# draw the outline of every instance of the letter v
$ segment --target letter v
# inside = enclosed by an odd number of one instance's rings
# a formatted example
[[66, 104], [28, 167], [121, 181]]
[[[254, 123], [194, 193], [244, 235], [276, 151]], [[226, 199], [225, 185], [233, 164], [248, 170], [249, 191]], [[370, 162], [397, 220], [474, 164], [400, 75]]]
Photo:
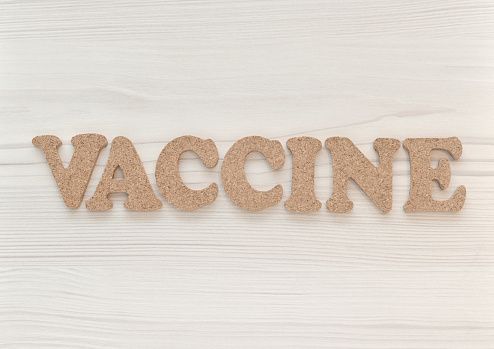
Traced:
[[81, 203], [99, 154], [101, 150], [107, 146], [108, 142], [104, 136], [99, 134], [81, 134], [73, 137], [71, 141], [75, 149], [68, 168], [64, 168], [58, 150], [62, 143], [58, 137], [51, 135], [36, 136], [31, 142], [37, 147], [41, 148], [45, 156], [66, 206], [72, 209], [77, 209]]

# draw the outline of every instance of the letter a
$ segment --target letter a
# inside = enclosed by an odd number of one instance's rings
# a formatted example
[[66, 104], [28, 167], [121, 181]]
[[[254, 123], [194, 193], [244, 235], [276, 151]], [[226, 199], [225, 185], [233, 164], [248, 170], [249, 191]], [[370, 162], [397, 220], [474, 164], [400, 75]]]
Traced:
[[[122, 192], [128, 194], [128, 198], [124, 203], [124, 207], [130, 210], [143, 211], [149, 211], [161, 208], [162, 202], [155, 196], [141, 161], [131, 141], [124, 137], [116, 137], [112, 142], [109, 158], [103, 174], [93, 197], [86, 202], [86, 208], [90, 210], [107, 210], [112, 208], [113, 204], [108, 198], [109, 193], [118, 193]], [[115, 179], [114, 174], [119, 166], [122, 170], [126, 179]]]

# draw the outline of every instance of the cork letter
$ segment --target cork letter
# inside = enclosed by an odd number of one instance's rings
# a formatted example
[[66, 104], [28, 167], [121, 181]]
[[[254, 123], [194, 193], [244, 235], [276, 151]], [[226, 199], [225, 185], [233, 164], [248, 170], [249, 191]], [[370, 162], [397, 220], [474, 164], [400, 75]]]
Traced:
[[284, 204], [286, 209], [295, 212], [311, 212], [318, 211], [321, 207], [321, 202], [317, 200], [315, 193], [314, 181], [315, 171], [315, 160], [317, 152], [322, 148], [322, 144], [318, 139], [309, 137], [290, 138], [287, 142], [287, 146], [292, 154], [292, 189], [290, 198]]
[[271, 140], [258, 136], [253, 136], [240, 139], [231, 147], [225, 156], [221, 170], [222, 183], [225, 190], [230, 199], [238, 206], [246, 210], [253, 211], [260, 211], [281, 201], [283, 190], [280, 184], [267, 191], [259, 191], [251, 187], [247, 180], [244, 169], [245, 158], [250, 153], [256, 151], [264, 155], [273, 169], [280, 169], [284, 164], [285, 156], [283, 147], [279, 141]]
[[[113, 208], [113, 203], [106, 197], [111, 193], [128, 193], [128, 198], [124, 203], [124, 207], [130, 210], [143, 211], [149, 211], [161, 208], [162, 202], [155, 196], [141, 161], [133, 145], [130, 140], [124, 137], [116, 137], [112, 142], [108, 161], [95, 193], [91, 199], [86, 202], [86, 208], [90, 210], [107, 210]], [[122, 170], [126, 179], [114, 179], [114, 174], [119, 166]]]
[[180, 157], [184, 152], [189, 151], [196, 153], [207, 168], [212, 168], [216, 166], [219, 159], [217, 147], [214, 142], [210, 139], [205, 140], [194, 136], [183, 136], [173, 140], [164, 147], [157, 161], [155, 173], [157, 185], [161, 193], [167, 202], [179, 209], [189, 211], [198, 209], [213, 202], [216, 198], [218, 193], [218, 185], [212, 182], [207, 188], [200, 190], [192, 190], [185, 185], [180, 176], [179, 169], [179, 161]]
[[360, 151], [353, 143], [350, 139], [342, 137], [331, 137], [326, 140], [325, 145], [331, 151], [333, 162], [333, 192], [331, 197], [326, 203], [327, 209], [333, 212], [345, 213], [353, 208], [353, 202], [348, 199], [347, 192], [347, 183], [350, 178], [355, 182], [382, 212], [386, 213], [390, 211], [392, 207], [392, 166], [393, 156], [400, 146], [400, 140], [389, 138], [377, 138], [374, 143], [374, 149], [379, 153], [379, 167], [374, 166]]
[[404, 212], [431, 211], [443, 211], [456, 212], [460, 211], [464, 204], [466, 196], [466, 189], [462, 184], [450, 199], [443, 201], [437, 201], [432, 198], [432, 181], [436, 181], [442, 190], [446, 189], [449, 185], [451, 176], [449, 161], [445, 158], [440, 159], [437, 168], [430, 168], [431, 161], [430, 154], [432, 150], [446, 150], [455, 160], [459, 159], [462, 153], [462, 145], [460, 141], [457, 137], [451, 137], [449, 138], [408, 138], [403, 143], [404, 148], [408, 151], [410, 160], [411, 183], [409, 199], [404, 206]]
[[58, 137], [51, 135], [36, 136], [31, 142], [37, 147], [41, 148], [45, 156], [66, 206], [72, 209], [77, 209], [81, 203], [92, 173], [101, 150], [106, 147], [108, 143], [106, 138], [102, 135], [98, 134], [81, 134], [73, 137], [71, 142], [74, 147], [74, 152], [71, 160], [67, 168], [64, 167], [57, 149], [63, 144]]

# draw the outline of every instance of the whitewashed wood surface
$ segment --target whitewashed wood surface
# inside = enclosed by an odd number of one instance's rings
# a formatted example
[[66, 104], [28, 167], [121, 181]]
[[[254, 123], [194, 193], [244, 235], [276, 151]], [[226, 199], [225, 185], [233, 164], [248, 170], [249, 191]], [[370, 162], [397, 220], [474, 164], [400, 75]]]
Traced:
[[[438, 348], [493, 349], [494, 343], [494, 3], [490, 1], [126, 1], [1, 1], [0, 8], [0, 348], [10, 348]], [[156, 191], [154, 169], [160, 150], [173, 138], [188, 134], [215, 140], [222, 158], [235, 140], [252, 134], [285, 141], [292, 136], [313, 136], [323, 141], [330, 136], [348, 136], [374, 162], [377, 157], [371, 146], [376, 137], [459, 137], [465, 147], [461, 159], [451, 162], [452, 178], [450, 187], [442, 193], [435, 185], [435, 198], [447, 199], [460, 184], [467, 187], [467, 201], [459, 214], [431, 213], [404, 214], [402, 207], [407, 200], [409, 185], [408, 155], [403, 148], [398, 151], [394, 165], [394, 208], [385, 216], [352, 184], [348, 192], [356, 207], [348, 214], [333, 214], [324, 209], [312, 214], [293, 214], [281, 204], [254, 214], [233, 206], [222, 189], [214, 204], [194, 212], [182, 212], [165, 203], [161, 210], [147, 213], [124, 210], [125, 194], [111, 194], [116, 207], [106, 212], [66, 209], [41, 151], [30, 144], [34, 135], [53, 134], [65, 141], [60, 151], [66, 165], [72, 155], [71, 136], [94, 131], [111, 139], [120, 135], [133, 140]], [[247, 166], [248, 177], [254, 187], [265, 190], [281, 182], [285, 201], [290, 194], [291, 160], [288, 150], [284, 169], [274, 172], [260, 155], [250, 154]], [[219, 166], [207, 170], [193, 154], [186, 154], [180, 164], [184, 181], [196, 190], [220, 179]], [[316, 194], [324, 204], [331, 192], [331, 157], [325, 148], [317, 155]], [[108, 157], [109, 146], [100, 156], [84, 200], [91, 197]], [[434, 152], [434, 163], [445, 154]]]

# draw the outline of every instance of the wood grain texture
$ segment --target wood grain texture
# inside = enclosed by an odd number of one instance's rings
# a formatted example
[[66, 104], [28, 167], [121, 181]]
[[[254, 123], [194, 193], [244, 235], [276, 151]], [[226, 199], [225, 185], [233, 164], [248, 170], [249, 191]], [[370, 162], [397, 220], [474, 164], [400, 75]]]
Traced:
[[[0, 348], [17, 348], [447, 348], [490, 349], [494, 347], [494, 5], [491, 1], [130, 1], [2, 1], [0, 5]], [[260, 212], [245, 212], [229, 201], [221, 186], [217, 201], [195, 212], [182, 212], [165, 203], [161, 211], [131, 212], [123, 209], [124, 194], [112, 194], [115, 208], [105, 213], [66, 209], [41, 151], [30, 144], [34, 135], [55, 134], [65, 142], [60, 151], [65, 165], [71, 159], [70, 137], [84, 132], [99, 132], [110, 140], [119, 135], [132, 139], [157, 194], [153, 171], [159, 154], [168, 141], [186, 134], [216, 140], [221, 160], [214, 169], [206, 169], [194, 155], [185, 154], [179, 166], [185, 183], [195, 190], [220, 181], [219, 168], [229, 147], [239, 138], [255, 134], [284, 142], [292, 136], [350, 137], [370, 160], [378, 160], [371, 143], [378, 137], [458, 137], [463, 143], [463, 157], [451, 162], [452, 180], [448, 190], [435, 189], [435, 198], [448, 199], [459, 185], [467, 186], [466, 206], [458, 214], [402, 212], [409, 190], [408, 155], [401, 147], [394, 161], [394, 209], [384, 216], [355, 186], [349, 184], [349, 196], [355, 205], [350, 214], [334, 214], [323, 209], [312, 214], [295, 214], [284, 209], [282, 203]], [[287, 148], [284, 168], [273, 172], [262, 157], [251, 153], [246, 168], [250, 183], [260, 191], [282, 183], [285, 201], [290, 195], [291, 157]], [[324, 203], [331, 194], [331, 157], [325, 148], [316, 157], [316, 195]], [[110, 153], [107, 147], [100, 156], [84, 200], [91, 198]], [[443, 154], [434, 152], [434, 163]]]

